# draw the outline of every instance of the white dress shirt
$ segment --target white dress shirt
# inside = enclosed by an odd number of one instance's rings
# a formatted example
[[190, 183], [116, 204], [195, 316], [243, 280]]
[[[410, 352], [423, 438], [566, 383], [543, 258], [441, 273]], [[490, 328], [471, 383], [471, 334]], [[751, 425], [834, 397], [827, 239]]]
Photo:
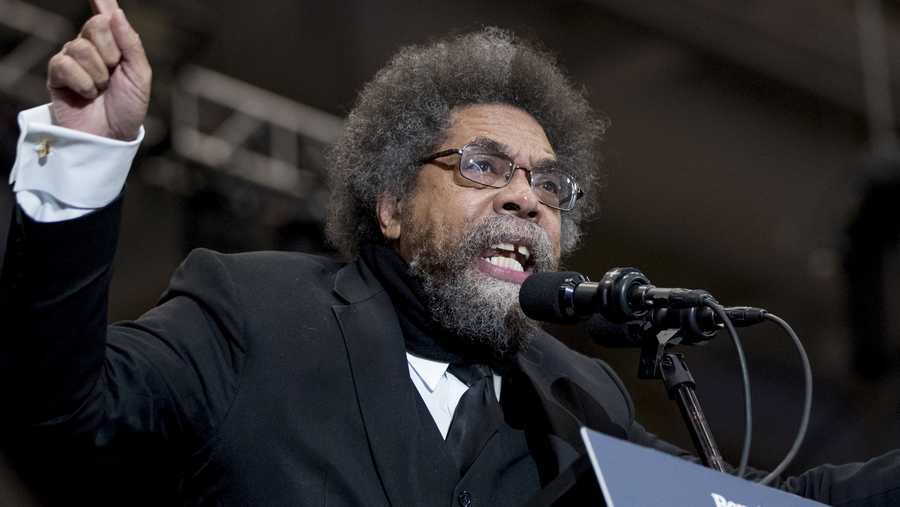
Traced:
[[[426, 405], [441, 435], [446, 439], [453, 414], [460, 399], [468, 388], [462, 381], [448, 371], [449, 363], [431, 360], [417, 356], [407, 352], [410, 377]], [[500, 395], [501, 376], [493, 374], [494, 390], [499, 402]]]
[[121, 192], [133, 160], [144, 137], [143, 126], [134, 142], [125, 142], [93, 135], [53, 125], [49, 106], [45, 105], [22, 112], [18, 116], [20, 131], [16, 157], [9, 179], [19, 205], [28, 216], [37, 221], [52, 222], [77, 218], [112, 202]]
[[[135, 141], [125, 142], [88, 134], [54, 125], [49, 106], [45, 105], [21, 112], [18, 118], [21, 133], [18, 142], [16, 159], [10, 175], [10, 181], [18, 204], [29, 217], [39, 222], [56, 222], [77, 218], [111, 203], [122, 191], [125, 181], [144, 135], [142, 126]], [[410, 378], [424, 401], [442, 436], [446, 438], [455, 408], [468, 386], [447, 371], [449, 364], [407, 354]], [[495, 392], [499, 401], [501, 378], [494, 374]]]

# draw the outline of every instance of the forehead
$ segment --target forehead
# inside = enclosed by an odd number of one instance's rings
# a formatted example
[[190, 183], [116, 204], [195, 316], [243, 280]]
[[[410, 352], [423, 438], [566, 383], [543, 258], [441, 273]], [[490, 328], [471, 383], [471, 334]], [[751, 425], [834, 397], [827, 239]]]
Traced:
[[507, 154], [515, 158], [536, 159], [555, 158], [555, 153], [541, 125], [528, 113], [512, 106], [495, 104], [475, 105], [454, 109], [451, 113], [451, 126], [447, 131], [443, 148], [457, 148], [478, 138], [486, 138], [505, 146], [511, 151]]

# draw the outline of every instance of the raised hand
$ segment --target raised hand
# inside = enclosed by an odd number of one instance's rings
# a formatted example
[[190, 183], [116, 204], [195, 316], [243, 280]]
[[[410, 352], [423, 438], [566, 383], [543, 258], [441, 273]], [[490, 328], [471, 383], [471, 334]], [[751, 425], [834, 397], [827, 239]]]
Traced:
[[65, 44], [62, 50], [50, 59], [48, 71], [48, 87], [52, 101], [51, 110], [56, 124], [64, 127], [119, 140], [134, 140], [146, 116], [151, 90], [152, 71], [139, 36], [130, 24], [115, 0], [91, 0], [94, 16], [87, 21], [77, 38]]

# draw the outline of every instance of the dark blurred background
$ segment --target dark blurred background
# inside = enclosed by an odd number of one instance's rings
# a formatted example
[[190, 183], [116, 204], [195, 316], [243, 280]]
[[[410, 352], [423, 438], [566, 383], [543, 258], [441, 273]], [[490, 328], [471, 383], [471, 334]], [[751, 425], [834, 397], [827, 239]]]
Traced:
[[[658, 285], [706, 288], [725, 304], [763, 306], [790, 321], [805, 342], [813, 363], [816, 391], [809, 437], [790, 470], [796, 473], [816, 464], [862, 460], [900, 445], [898, 358], [900, 347], [900, 256], [896, 252], [900, 212], [900, 177], [893, 126], [900, 107], [900, 4], [895, 0], [812, 0], [532, 1], [303, 1], [119, 0], [149, 48], [155, 71], [154, 98], [146, 142], [129, 180], [111, 304], [113, 319], [133, 319], [155, 303], [173, 269], [191, 248], [205, 246], [221, 250], [282, 249], [324, 252], [321, 227], [326, 199], [323, 156], [361, 87], [399, 47], [494, 24], [543, 43], [587, 90], [595, 108], [611, 116], [613, 125], [604, 143], [606, 187], [599, 197], [603, 213], [587, 227], [586, 242], [567, 267], [598, 277], [611, 266], [637, 265]], [[47, 101], [43, 72], [48, 59], [89, 15], [88, 1], [0, 0], [0, 173], [9, 173], [17, 132], [15, 112]], [[799, 358], [788, 338], [772, 325], [742, 331], [750, 363], [755, 417], [752, 463], [763, 468], [776, 466], [790, 445], [799, 420], [803, 390]], [[708, 418], [727, 459], [737, 462], [743, 429], [736, 355], [724, 335], [708, 346], [686, 350]], [[658, 382], [636, 380], [637, 352], [596, 348], [579, 328], [561, 328], [556, 333], [574, 347], [612, 362], [636, 400], [638, 416], [651, 430], [687, 448], [693, 447], [678, 413]], [[0, 219], [8, 220], [11, 196], [3, 186]]]

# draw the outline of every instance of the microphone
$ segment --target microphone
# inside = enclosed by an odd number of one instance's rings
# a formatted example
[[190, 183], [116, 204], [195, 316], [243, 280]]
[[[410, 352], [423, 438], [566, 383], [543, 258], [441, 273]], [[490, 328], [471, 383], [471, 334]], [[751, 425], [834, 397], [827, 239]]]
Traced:
[[679, 309], [701, 307], [713, 298], [706, 291], [675, 288], [660, 288], [651, 284], [645, 275], [635, 268], [623, 267], [607, 271], [599, 282], [593, 282], [578, 272], [543, 272], [530, 275], [521, 286], [519, 299], [521, 307], [526, 315], [536, 320], [559, 323], [572, 323], [594, 314], [600, 314], [613, 323], [619, 323], [642, 318], [652, 309], [663, 308]]
[[[588, 333], [595, 343], [605, 347], [616, 348], [641, 347], [645, 339], [651, 338], [655, 339], [662, 330], [678, 330], [667, 343], [685, 345], [696, 345], [704, 343], [715, 337], [724, 326], [716, 313], [709, 307], [698, 307], [686, 309], [676, 309], [662, 308], [651, 310], [644, 318], [619, 324], [613, 323], [606, 319], [600, 314], [594, 315], [589, 322]], [[724, 308], [725, 312], [735, 327], [747, 327], [764, 321], [767, 310], [743, 306]]]

